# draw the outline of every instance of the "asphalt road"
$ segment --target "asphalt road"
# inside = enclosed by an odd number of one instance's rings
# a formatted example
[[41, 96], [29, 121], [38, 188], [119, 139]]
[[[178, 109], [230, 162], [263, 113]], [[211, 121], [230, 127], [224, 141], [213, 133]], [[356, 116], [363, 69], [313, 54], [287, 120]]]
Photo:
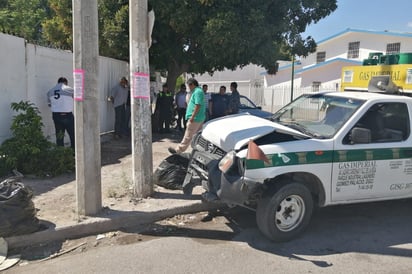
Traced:
[[157, 223], [138, 231], [118, 232], [104, 243], [99, 244], [95, 237], [85, 240], [90, 242], [88, 246], [49, 260], [41, 261], [29, 261], [20, 266], [16, 266], [3, 273], [183, 273], [412, 273], [412, 200], [397, 201], [340, 206], [319, 209], [315, 214], [308, 229], [301, 237], [286, 243], [274, 243], [267, 240], [257, 229], [253, 213], [243, 209], [231, 209], [215, 216], [207, 216], [203, 213], [180, 216]]

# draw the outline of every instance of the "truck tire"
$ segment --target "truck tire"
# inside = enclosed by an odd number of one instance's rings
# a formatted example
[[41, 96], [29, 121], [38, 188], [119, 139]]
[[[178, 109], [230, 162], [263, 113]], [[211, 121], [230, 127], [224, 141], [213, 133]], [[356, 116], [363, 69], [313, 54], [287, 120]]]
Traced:
[[304, 231], [309, 224], [313, 210], [313, 199], [311, 194], [307, 187], [299, 183], [290, 183], [285, 185], [273, 194], [262, 198], [258, 203], [256, 214], [257, 225], [264, 235], [273, 241], [278, 242], [288, 241], [294, 238]]

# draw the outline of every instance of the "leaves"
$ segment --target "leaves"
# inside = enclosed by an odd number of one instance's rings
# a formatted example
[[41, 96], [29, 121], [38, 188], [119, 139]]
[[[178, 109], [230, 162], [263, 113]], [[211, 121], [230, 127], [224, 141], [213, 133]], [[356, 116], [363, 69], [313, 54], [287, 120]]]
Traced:
[[36, 41], [41, 40], [42, 35], [41, 30], [41, 23], [48, 11], [47, 0], [9, 0], [0, 2], [0, 31], [11, 33], [24, 38], [30, 41]]
[[20, 101], [20, 103], [11, 103], [11, 109], [19, 113], [14, 116], [11, 127], [13, 136], [2, 143], [0, 147], [0, 177], [4, 176], [14, 168], [24, 173], [43, 175], [49, 174], [54, 175], [60, 174], [67, 171], [74, 170], [74, 160], [72, 154], [73, 152], [71, 148], [58, 147], [54, 144], [48, 141], [44, 136], [42, 132], [43, 125], [39, 110], [34, 104], [27, 101]]
[[[286, 1], [274, 0], [172, 0], [148, 0], [148, 4], [154, 9], [155, 20], [150, 51], [151, 70], [168, 71], [168, 85], [173, 86], [177, 77], [183, 73], [211, 73], [226, 69], [234, 69], [253, 63], [271, 70], [278, 60], [290, 60], [292, 55], [305, 56], [316, 50], [316, 44], [312, 37], [302, 37], [301, 35], [309, 24], [315, 23], [332, 13], [337, 7], [337, 0], [290, 0]], [[26, 37], [38, 37], [40, 33], [43, 40], [56, 47], [72, 49], [72, 25], [71, 0], [3, 0], [0, 4], [0, 26], [10, 31], [20, 33]], [[123, 60], [129, 60], [129, 20], [128, 1], [120, 1], [98, 0], [99, 22], [99, 47], [101, 55]], [[41, 22], [41, 28], [37, 28], [39, 22]]]

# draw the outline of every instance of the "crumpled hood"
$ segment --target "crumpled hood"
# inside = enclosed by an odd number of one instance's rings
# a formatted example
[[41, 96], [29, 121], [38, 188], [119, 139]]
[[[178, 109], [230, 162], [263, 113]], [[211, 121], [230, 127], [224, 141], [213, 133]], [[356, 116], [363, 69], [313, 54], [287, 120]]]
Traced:
[[276, 131], [298, 137], [299, 138], [308, 138], [308, 136], [288, 127], [279, 124], [271, 121], [245, 113], [221, 118], [213, 120], [205, 124], [202, 131], [202, 137], [227, 152], [233, 149], [238, 150], [247, 143], [250, 139], [254, 140], [270, 133]]

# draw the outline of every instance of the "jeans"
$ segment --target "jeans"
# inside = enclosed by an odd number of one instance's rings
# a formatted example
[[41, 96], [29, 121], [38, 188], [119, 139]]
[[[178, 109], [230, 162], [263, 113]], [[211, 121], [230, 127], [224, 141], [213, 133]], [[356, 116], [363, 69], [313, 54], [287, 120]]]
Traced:
[[123, 103], [122, 105], [115, 107], [115, 118], [114, 133], [117, 135], [121, 135], [126, 134], [126, 113], [125, 106]]
[[75, 135], [74, 126], [74, 116], [72, 112], [68, 113], [53, 112], [52, 116], [54, 121], [56, 137], [56, 144], [59, 146], [64, 146], [64, 138], [65, 132], [66, 130], [69, 136], [71, 145], [71, 148], [75, 149], [75, 140], [74, 133]]
[[[182, 128], [186, 129], [186, 124], [187, 122], [185, 118], [186, 110], [186, 108], [178, 108], [177, 111], [178, 116], [177, 121], [177, 127], [178, 129], [182, 129]], [[182, 125], [182, 121], [183, 123], [183, 128]]]

